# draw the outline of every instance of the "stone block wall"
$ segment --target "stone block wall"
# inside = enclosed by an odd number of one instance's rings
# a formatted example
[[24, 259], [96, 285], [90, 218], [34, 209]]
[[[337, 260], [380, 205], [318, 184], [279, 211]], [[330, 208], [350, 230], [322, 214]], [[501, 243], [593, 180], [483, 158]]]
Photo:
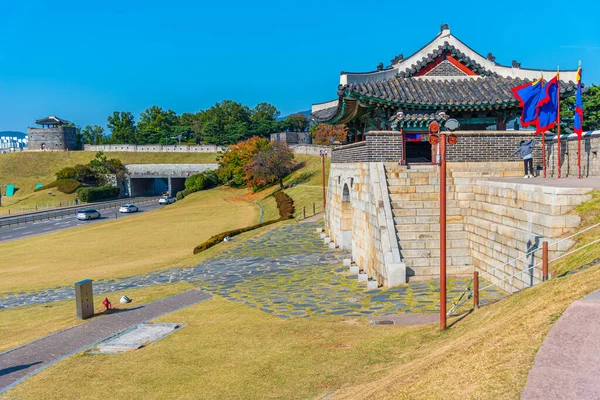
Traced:
[[28, 150], [31, 151], [42, 151], [40, 150], [51, 151], [80, 150], [76, 138], [76, 128], [74, 127], [57, 126], [53, 128], [28, 128]]
[[[591, 198], [588, 189], [560, 188], [509, 182], [475, 180], [469, 185], [456, 185], [456, 190], [460, 195], [459, 205], [463, 212], [474, 264], [480, 271], [482, 278], [497, 284], [506, 291], [511, 292], [539, 283], [541, 279], [541, 266], [533, 267], [541, 261], [541, 249], [543, 241], [553, 242], [559, 237], [579, 226], [581, 217], [567, 214], [577, 205]], [[549, 248], [551, 259], [569, 249], [575, 242], [567, 240]]]
[[326, 230], [333, 242], [342, 249], [351, 250], [353, 259], [361, 269], [367, 272], [371, 278], [377, 280], [380, 285], [391, 286], [406, 282], [405, 266], [401, 263], [398, 244], [395, 238], [395, 233], [383, 163], [338, 163], [331, 166], [327, 195]]
[[[582, 177], [595, 176], [600, 176], [600, 131], [584, 132], [581, 142], [581, 171]], [[577, 154], [577, 137], [574, 133], [570, 135], [562, 135], [561, 142], [561, 177], [577, 177], [578, 171], [577, 163], [578, 159]], [[557, 166], [558, 162], [557, 158], [558, 150], [558, 141], [556, 136], [546, 138], [547, 170], [547, 176], [556, 177], [558, 172]]]
[[[510, 292], [538, 283], [541, 277], [539, 265], [532, 274], [528, 269], [540, 261], [541, 251], [525, 256], [529, 251], [537, 249], [543, 241], [551, 242], [580, 225], [579, 217], [567, 214], [577, 205], [591, 198], [588, 189], [558, 188], [501, 180], [522, 176], [521, 162], [472, 162], [468, 163], [448, 163], [448, 193], [449, 207], [455, 207], [467, 233], [468, 249], [474, 267], [480, 270], [483, 279], [493, 282]], [[325, 218], [328, 235], [338, 246], [351, 251], [355, 262], [373, 278], [387, 286], [399, 283], [400, 269], [405, 277], [407, 267], [400, 258], [400, 249], [412, 249], [410, 240], [419, 240], [418, 236], [412, 238], [404, 233], [400, 244], [396, 235], [394, 215], [402, 215], [402, 201], [391, 202], [390, 198], [397, 196], [420, 196], [428, 193], [425, 187], [410, 186], [418, 180], [419, 168], [406, 169], [406, 179], [394, 178], [395, 192], [390, 194], [384, 164], [379, 162], [335, 163], [331, 165], [328, 192], [328, 200]], [[550, 249], [552, 256], [564, 253], [574, 242], [564, 241]], [[426, 222], [433, 225], [438, 214], [432, 213]], [[434, 192], [436, 179], [428, 178]], [[403, 180], [407, 182], [405, 190], [399, 186]], [[437, 197], [433, 196], [428, 203], [437, 203]], [[419, 226], [415, 226], [415, 234], [422, 230]], [[389, 168], [397, 164], [385, 164]], [[435, 271], [426, 273], [432, 277]], [[414, 224], [419, 225], [419, 220], [415, 219]]]

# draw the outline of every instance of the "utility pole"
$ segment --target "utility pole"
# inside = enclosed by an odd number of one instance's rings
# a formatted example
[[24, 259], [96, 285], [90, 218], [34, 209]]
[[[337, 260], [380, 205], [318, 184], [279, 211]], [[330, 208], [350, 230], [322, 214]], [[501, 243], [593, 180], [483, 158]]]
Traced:
[[321, 150], [320, 153], [322, 161], [322, 186], [323, 206], [323, 210], [325, 213], [326, 203], [326, 198], [325, 177], [325, 158], [327, 155], [327, 150]]
[[[446, 143], [452, 145], [457, 143], [457, 138], [455, 134], [448, 135], [444, 132], [440, 132], [440, 128], [438, 123], [434, 121], [429, 126], [430, 137], [429, 142], [433, 145], [439, 144], [439, 162], [440, 172], [439, 179], [440, 229], [440, 330], [445, 330], [447, 326], [446, 320], [447, 298], [446, 254], [447, 246], [447, 242], [446, 227], [447, 223], [446, 216], [447, 212], [446, 207], [446, 183], [447, 179], [446, 172]], [[458, 129], [458, 122], [453, 119], [446, 121], [446, 129], [450, 131], [454, 131]]]

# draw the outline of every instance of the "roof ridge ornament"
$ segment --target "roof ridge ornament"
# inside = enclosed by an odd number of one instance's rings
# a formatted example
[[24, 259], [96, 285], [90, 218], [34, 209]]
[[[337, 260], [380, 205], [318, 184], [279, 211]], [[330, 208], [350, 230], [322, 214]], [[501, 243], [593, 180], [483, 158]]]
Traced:
[[442, 23], [440, 29], [440, 33], [443, 33], [445, 30], [450, 31], [450, 29], [449, 24], [446, 24]]
[[487, 60], [491, 61], [491, 62], [495, 63], [495, 60], [496, 58], [490, 51], [487, 55]]
[[517, 62], [516, 60], [512, 60], [512, 68], [521, 68], [521, 63]]

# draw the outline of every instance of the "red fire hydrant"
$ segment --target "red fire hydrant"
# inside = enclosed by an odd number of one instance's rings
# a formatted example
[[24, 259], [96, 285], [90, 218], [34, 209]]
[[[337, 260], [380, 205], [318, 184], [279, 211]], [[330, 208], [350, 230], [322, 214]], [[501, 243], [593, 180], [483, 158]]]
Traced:
[[103, 300], [102, 304], [104, 305], [105, 309], [105, 311], [111, 309], [112, 309], [112, 305], [108, 298], [107, 297]]

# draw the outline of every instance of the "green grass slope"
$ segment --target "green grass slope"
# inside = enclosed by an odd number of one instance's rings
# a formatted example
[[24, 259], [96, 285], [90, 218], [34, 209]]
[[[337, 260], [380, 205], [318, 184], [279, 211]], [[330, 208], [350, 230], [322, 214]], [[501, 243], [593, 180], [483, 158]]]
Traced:
[[[62, 168], [79, 164], [85, 164], [95, 157], [96, 152], [80, 151], [75, 152], [28, 152], [5, 154], [0, 154], [0, 185], [14, 184], [18, 190], [13, 197], [3, 197], [2, 208], [20, 209], [22, 207], [42, 206], [52, 204], [58, 206], [60, 202], [72, 201], [76, 194], [66, 195], [61, 193], [57, 190], [43, 191], [34, 193], [35, 184], [46, 184], [55, 180], [55, 173]], [[164, 164], [169, 163], [177, 164], [186, 163], [216, 163], [216, 153], [154, 153], [110, 152], [105, 154], [110, 158], [118, 158], [125, 164], [148, 163]]]

